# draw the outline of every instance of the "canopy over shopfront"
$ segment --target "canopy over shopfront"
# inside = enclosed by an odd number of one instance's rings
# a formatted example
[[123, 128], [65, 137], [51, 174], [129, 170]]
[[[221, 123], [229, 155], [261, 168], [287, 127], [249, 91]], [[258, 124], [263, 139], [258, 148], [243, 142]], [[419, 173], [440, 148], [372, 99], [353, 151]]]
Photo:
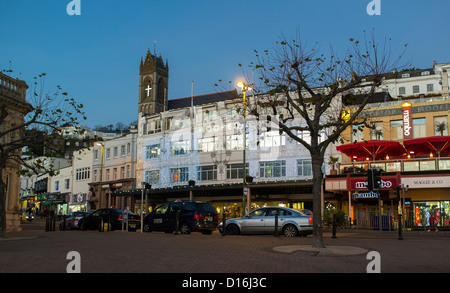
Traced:
[[378, 140], [370, 140], [368, 141], [364, 141], [338, 146], [337, 145], [337, 150], [345, 154], [352, 159], [366, 159], [368, 158], [374, 161], [378, 158], [384, 159], [388, 156], [391, 157], [396, 157], [403, 156], [406, 152], [405, 148], [398, 142], [394, 141]]
[[418, 139], [405, 140], [403, 143], [407, 150], [409, 154], [420, 155], [427, 155], [432, 154], [439, 157], [444, 156], [450, 156], [450, 136], [433, 136], [435, 137], [417, 138]]

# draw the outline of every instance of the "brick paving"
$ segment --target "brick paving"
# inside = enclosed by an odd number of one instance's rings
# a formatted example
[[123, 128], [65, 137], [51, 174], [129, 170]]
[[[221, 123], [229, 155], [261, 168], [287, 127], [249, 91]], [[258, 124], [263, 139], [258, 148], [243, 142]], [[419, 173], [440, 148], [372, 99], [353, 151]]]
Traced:
[[[310, 246], [312, 242], [311, 236], [292, 239], [268, 235], [236, 236], [221, 236], [217, 231], [210, 235], [195, 233], [188, 235], [176, 235], [157, 232], [148, 233], [115, 231], [111, 232], [85, 231], [59, 231], [45, 232], [44, 221], [37, 220], [31, 223], [22, 223], [23, 230], [19, 232], [9, 233], [7, 239], [0, 240], [0, 273], [65, 273], [70, 260], [66, 259], [68, 251], [77, 251], [81, 255], [81, 273], [234, 273], [242, 274], [259, 273], [365, 273], [370, 260], [366, 259], [367, 254], [338, 256], [332, 255], [318, 255], [317, 252], [304, 250], [290, 250], [282, 252], [273, 248], [299, 246]], [[402, 241], [395, 232], [353, 231], [338, 231], [336, 239], [332, 239], [330, 233], [324, 232], [324, 240], [327, 247], [347, 247], [362, 248], [368, 251], [380, 252], [382, 273], [417, 273], [450, 272], [450, 232], [404, 232]]]

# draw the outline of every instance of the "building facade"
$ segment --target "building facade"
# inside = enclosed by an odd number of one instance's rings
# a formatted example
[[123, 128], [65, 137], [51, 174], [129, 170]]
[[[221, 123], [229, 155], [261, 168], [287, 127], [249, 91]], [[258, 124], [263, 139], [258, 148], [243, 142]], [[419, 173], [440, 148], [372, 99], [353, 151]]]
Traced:
[[[7, 113], [6, 117], [2, 117], [0, 123], [0, 131], [6, 134], [1, 136], [1, 144], [7, 144], [14, 141], [14, 137], [22, 135], [19, 131], [14, 131], [7, 134], [9, 130], [24, 123], [24, 117], [31, 109], [30, 105], [26, 102], [26, 93], [28, 86], [24, 81], [12, 78], [0, 72], [0, 105], [2, 109], [2, 113]], [[20, 164], [14, 160], [8, 160], [4, 166], [0, 166], [2, 179], [5, 184], [5, 202], [1, 204], [6, 214], [6, 231], [20, 230], [20, 219], [21, 211], [19, 203], [20, 179], [18, 173], [20, 169]], [[16, 150], [17, 155], [20, 156], [21, 150]]]
[[[362, 222], [361, 216], [367, 217], [367, 212], [373, 212], [376, 216], [380, 211], [394, 217], [400, 212], [405, 218], [405, 223], [409, 228], [426, 229], [432, 226], [448, 229], [450, 221], [450, 162], [448, 158], [450, 151], [447, 147], [450, 143], [448, 124], [450, 117], [450, 97], [447, 72], [450, 68], [450, 64], [435, 64], [433, 69], [419, 70], [403, 73], [402, 82], [396, 81], [396, 87], [393, 80], [389, 80], [389, 93], [394, 98], [387, 101], [369, 103], [364, 114], [372, 128], [368, 128], [361, 125], [349, 129], [342, 137], [349, 143], [336, 148], [343, 154], [340, 166], [340, 175], [326, 177], [326, 190], [335, 193], [335, 202], [345, 210], [351, 219]], [[379, 190], [375, 192], [369, 191], [367, 187], [367, 170], [375, 168], [382, 171]], [[423, 92], [419, 89], [428, 89]]]

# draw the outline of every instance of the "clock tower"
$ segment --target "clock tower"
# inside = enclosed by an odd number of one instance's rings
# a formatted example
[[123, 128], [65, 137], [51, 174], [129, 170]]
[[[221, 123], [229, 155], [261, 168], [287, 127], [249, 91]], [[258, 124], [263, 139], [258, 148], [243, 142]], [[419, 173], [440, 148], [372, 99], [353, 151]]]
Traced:
[[152, 115], [167, 110], [168, 98], [168, 77], [169, 69], [167, 59], [165, 64], [161, 56], [159, 57], [154, 56], [148, 51], [144, 61], [141, 58], [139, 78], [139, 95], [138, 112], [142, 115]]

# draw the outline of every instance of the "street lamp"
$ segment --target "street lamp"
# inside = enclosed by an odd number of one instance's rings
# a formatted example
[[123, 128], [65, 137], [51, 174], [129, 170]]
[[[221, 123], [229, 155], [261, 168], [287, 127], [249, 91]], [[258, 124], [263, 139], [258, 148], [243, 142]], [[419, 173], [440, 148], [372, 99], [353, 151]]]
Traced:
[[243, 94], [243, 115], [244, 121], [243, 142], [243, 203], [242, 216], [246, 215], [245, 214], [246, 204], [246, 198], [248, 194], [248, 191], [246, 185], [246, 91], [251, 91], [252, 89], [249, 84], [246, 84], [242, 81], [237, 81], [237, 86], [242, 90]]
[[101, 143], [97, 142], [96, 145], [101, 147], [101, 159], [100, 172], [99, 177], [100, 175], [99, 194], [99, 205], [97, 209], [100, 209], [101, 207], [102, 189], [102, 183], [103, 175], [102, 177], [103, 165], [103, 153], [104, 145]]

